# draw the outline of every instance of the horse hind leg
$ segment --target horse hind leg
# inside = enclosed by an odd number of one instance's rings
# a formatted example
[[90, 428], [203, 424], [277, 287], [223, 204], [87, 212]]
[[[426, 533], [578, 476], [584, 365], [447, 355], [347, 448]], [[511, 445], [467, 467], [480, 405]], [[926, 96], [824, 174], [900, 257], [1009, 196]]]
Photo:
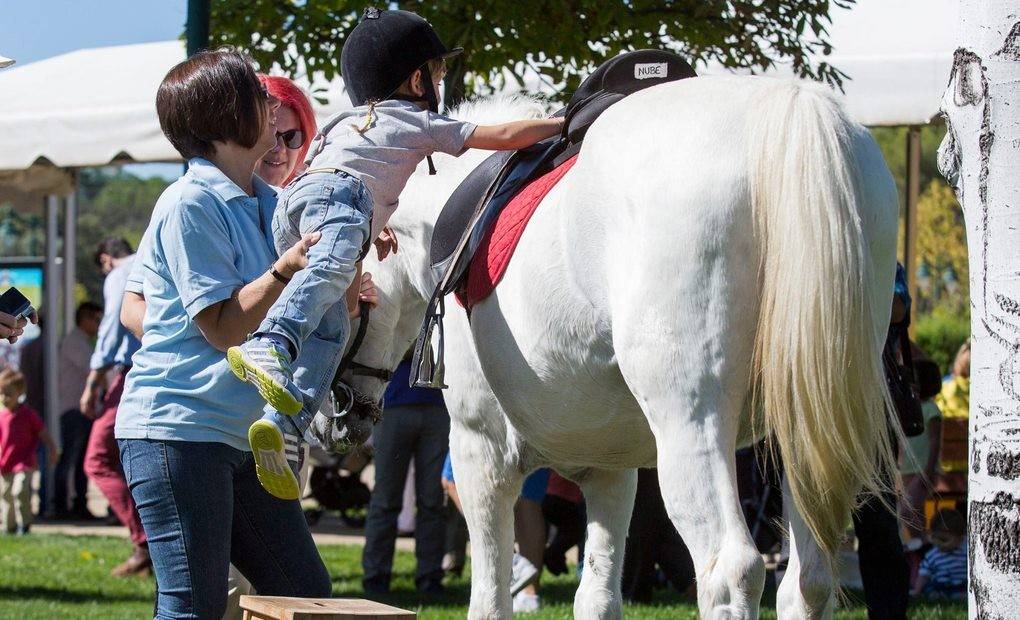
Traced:
[[637, 486], [637, 471], [632, 470], [593, 470], [581, 480], [580, 484], [585, 498], [588, 520], [581, 582], [575, 596], [574, 607], [574, 617], [579, 620], [622, 618], [621, 576], [626, 539]]
[[666, 512], [691, 552], [697, 577], [699, 610], [702, 618], [757, 618], [765, 576], [764, 561], [752, 542], [739, 503], [736, 481], [735, 443], [746, 385], [739, 380], [747, 375], [738, 371], [715, 373], [706, 368], [680, 368], [664, 363], [652, 363], [644, 368], [668, 368], [668, 372], [633, 372], [627, 379], [648, 420], [656, 440], [658, 474]]
[[783, 487], [783, 502], [786, 525], [789, 535], [790, 556], [787, 569], [777, 591], [777, 615], [780, 620], [824, 619], [832, 617], [834, 605], [834, 577], [832, 564], [815, 540], [798, 511], [784, 476]]
[[668, 515], [690, 549], [697, 576], [699, 609], [703, 618], [756, 618], [764, 584], [765, 570], [763, 559], [753, 544], [740, 509], [735, 479], [734, 442], [715, 435], [707, 424], [668, 424], [660, 430], [658, 467], [660, 483]]

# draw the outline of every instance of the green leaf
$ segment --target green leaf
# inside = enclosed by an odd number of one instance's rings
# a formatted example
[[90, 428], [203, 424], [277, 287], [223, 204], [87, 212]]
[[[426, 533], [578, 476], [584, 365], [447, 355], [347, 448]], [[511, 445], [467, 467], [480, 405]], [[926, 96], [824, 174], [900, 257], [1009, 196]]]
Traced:
[[[695, 64], [715, 61], [730, 66], [762, 70], [779, 60], [801, 68], [801, 74], [828, 82], [841, 80], [839, 69], [809, 60], [813, 49], [829, 49], [825, 26], [831, 6], [851, 7], [854, 0], [569, 0], [404, 0], [390, 5], [418, 12], [430, 21], [448, 44], [464, 46], [467, 72], [462, 72], [460, 92], [471, 93], [502, 85], [504, 70], [512, 71], [528, 58], [553, 60], [539, 63], [542, 76], [564, 87], [561, 97], [575, 87], [581, 77], [606, 58], [633, 48], [675, 49]], [[293, 77], [302, 65], [328, 79], [338, 75], [340, 53], [345, 39], [367, 6], [381, 4], [376, 0], [217, 0], [212, 7], [211, 26], [213, 45], [232, 45], [249, 51], [261, 68], [276, 64]], [[809, 22], [817, 38], [802, 36]]]

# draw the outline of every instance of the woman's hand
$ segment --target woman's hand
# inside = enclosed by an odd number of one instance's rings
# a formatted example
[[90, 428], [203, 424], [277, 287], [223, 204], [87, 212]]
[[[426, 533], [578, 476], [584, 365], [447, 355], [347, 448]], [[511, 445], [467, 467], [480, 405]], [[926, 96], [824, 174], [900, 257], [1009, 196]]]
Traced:
[[321, 237], [321, 232], [316, 231], [305, 235], [301, 239], [285, 252], [280, 257], [274, 264], [274, 267], [279, 274], [286, 278], [291, 278], [299, 271], [308, 265], [308, 260], [307, 255], [309, 248], [316, 244]]
[[[360, 290], [358, 297], [359, 302], [367, 302], [372, 307], [377, 306], [379, 301], [378, 292], [372, 279], [371, 273], [367, 272], [362, 275]], [[352, 319], [360, 317], [360, 303], [350, 313], [350, 318]]]
[[30, 319], [32, 323], [37, 323], [38, 319], [34, 310], [28, 319], [24, 317], [17, 318], [4, 312], [0, 312], [0, 339], [6, 339], [13, 344], [23, 335], [25, 327]]
[[382, 261], [391, 251], [395, 254], [398, 250], [398, 242], [395, 233], [388, 226], [384, 227], [379, 236], [374, 242], [377, 252], [378, 260]]

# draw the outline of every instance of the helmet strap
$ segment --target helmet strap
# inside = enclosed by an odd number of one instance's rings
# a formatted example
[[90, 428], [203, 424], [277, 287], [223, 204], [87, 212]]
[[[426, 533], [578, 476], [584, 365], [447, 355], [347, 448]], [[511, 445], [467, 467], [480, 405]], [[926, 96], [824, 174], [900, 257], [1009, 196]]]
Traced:
[[[438, 113], [438, 98], [434, 88], [430, 70], [427, 62], [420, 67], [421, 74], [422, 86], [424, 91], [428, 109], [435, 113]], [[436, 170], [431, 155], [426, 158], [428, 163], [430, 175], [436, 175]]]
[[422, 86], [429, 109], [434, 113], [438, 113], [438, 98], [434, 88], [430, 70], [427, 62], [420, 67], [421, 74]]

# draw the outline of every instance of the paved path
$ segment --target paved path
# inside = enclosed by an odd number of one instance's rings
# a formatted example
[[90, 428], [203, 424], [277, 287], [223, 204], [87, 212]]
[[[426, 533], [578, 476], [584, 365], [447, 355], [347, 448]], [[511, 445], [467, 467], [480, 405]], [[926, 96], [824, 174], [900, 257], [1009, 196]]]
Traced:
[[[51, 534], [58, 534], [76, 536], [113, 536], [128, 539], [128, 533], [126, 527], [105, 525], [98, 521], [82, 522], [60, 521], [36, 521], [32, 527], [32, 532]], [[314, 541], [319, 545], [364, 545], [364, 536], [362, 531], [350, 528], [341, 522], [337, 517], [325, 516], [312, 529]], [[396, 544], [397, 549], [408, 551], [414, 551], [414, 539], [401, 537], [397, 539]]]

